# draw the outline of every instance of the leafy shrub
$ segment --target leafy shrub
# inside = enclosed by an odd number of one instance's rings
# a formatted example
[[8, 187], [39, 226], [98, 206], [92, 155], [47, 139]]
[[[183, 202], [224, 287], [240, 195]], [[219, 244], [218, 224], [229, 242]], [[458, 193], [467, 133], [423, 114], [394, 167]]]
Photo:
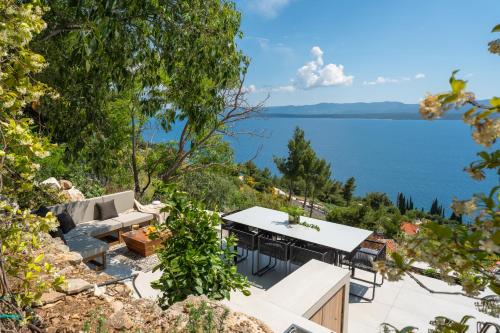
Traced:
[[203, 205], [195, 201], [190, 201], [187, 194], [172, 187], [161, 188], [166, 205], [165, 211], [170, 212], [166, 221], [158, 226], [159, 233], [153, 236], [159, 237], [161, 233], [169, 230], [172, 236], [164, 241], [158, 255], [160, 262], [155, 270], [160, 269], [163, 273], [160, 279], [152, 284], [153, 288], [158, 289], [162, 292], [159, 302], [162, 307], [167, 307], [176, 302], [184, 300], [190, 295], [205, 295], [210, 298], [215, 299], [229, 298], [231, 290], [240, 290], [248, 296], [248, 281], [238, 273], [234, 262], [235, 252], [231, 250], [235, 243], [235, 238], [231, 237], [225, 239], [227, 245], [222, 249], [220, 242], [219, 233], [215, 227], [221, 223], [218, 215], [206, 211]]

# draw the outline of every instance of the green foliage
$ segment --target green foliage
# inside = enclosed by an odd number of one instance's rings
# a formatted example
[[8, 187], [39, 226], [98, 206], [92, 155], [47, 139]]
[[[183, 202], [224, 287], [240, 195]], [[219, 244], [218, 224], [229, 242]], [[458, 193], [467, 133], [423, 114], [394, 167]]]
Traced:
[[342, 190], [342, 195], [346, 203], [349, 204], [353, 196], [354, 191], [356, 187], [355, 183], [355, 179], [354, 177], [350, 177], [346, 182]]
[[440, 205], [437, 199], [438, 198], [435, 198], [432, 203], [431, 207], [428, 214], [440, 216], [444, 217], [444, 210], [442, 206], [443, 205]]
[[398, 193], [397, 198], [397, 204], [396, 204], [401, 214], [405, 214], [407, 211], [415, 209], [414, 208], [413, 202], [411, 197], [410, 196], [408, 200], [403, 193]]
[[[43, 57], [31, 51], [28, 46], [32, 36], [37, 34], [46, 26], [41, 17], [44, 9], [38, 1], [24, 3], [12, 0], [7, 0], [0, 3], [0, 70], [2, 77], [0, 84], [0, 155], [0, 245], [0, 292], [4, 301], [0, 304], [0, 311], [9, 313], [13, 311], [24, 316], [23, 310], [38, 300], [42, 292], [51, 286], [59, 285], [64, 280], [60, 277], [52, 280], [52, 265], [43, 262], [43, 254], [39, 251], [43, 245], [43, 235], [55, 226], [54, 216], [39, 217], [29, 213], [34, 204], [30, 199], [46, 193], [34, 181], [35, 175], [39, 167], [38, 161], [49, 155], [47, 140], [31, 132], [31, 121], [25, 117], [23, 109], [31, 104], [35, 104], [43, 94], [51, 92], [46, 86], [32, 79], [33, 75], [46, 67]], [[0, 330], [6, 329], [1, 321]]]
[[298, 181], [304, 174], [304, 164], [307, 156], [307, 152], [310, 151], [310, 142], [305, 139], [304, 131], [298, 127], [296, 127], [292, 138], [288, 143], [288, 156], [285, 158], [274, 157], [274, 161], [279, 171], [282, 173], [288, 184], [289, 194], [289, 200], [292, 194], [294, 183]]
[[197, 202], [189, 200], [187, 194], [170, 187], [164, 187], [163, 192], [166, 199], [166, 210], [170, 214], [164, 223], [158, 226], [160, 231], [169, 230], [173, 235], [163, 242], [163, 246], [158, 254], [160, 262], [154, 270], [162, 270], [162, 277], [152, 284], [155, 289], [159, 289], [162, 293], [159, 301], [161, 306], [166, 307], [178, 301], [182, 301], [189, 295], [205, 295], [210, 298], [217, 299], [229, 298], [231, 290], [240, 290], [245, 294], [249, 294], [248, 287], [248, 281], [238, 273], [233, 261], [235, 254], [231, 249], [235, 244], [235, 239], [231, 237], [225, 239], [226, 243], [224, 248], [221, 248], [219, 233], [215, 227], [221, 223], [218, 214], [205, 211], [205, 207]]
[[383, 333], [415, 333], [418, 329], [417, 327], [409, 326], [399, 329], [392, 325], [388, 323], [382, 323], [381, 325], [381, 329]]
[[[241, 87], [249, 60], [237, 48], [236, 39], [240, 37], [240, 15], [232, 2], [215, 0], [177, 1], [158, 2], [154, 0], [140, 1], [109, 0], [103, 1], [89, 0], [74, 2], [50, 1], [51, 10], [44, 15], [49, 27], [34, 41], [33, 46], [48, 59], [49, 66], [38, 78], [57, 89], [61, 95], [60, 100], [45, 100], [37, 109], [28, 109], [31, 117], [40, 122], [40, 129], [46, 131], [56, 143], [66, 143], [65, 160], [85, 165], [87, 170], [104, 185], [112, 184], [129, 185], [133, 183], [137, 195], [144, 195], [154, 177], [159, 176], [166, 181], [174, 179], [194, 165], [199, 166], [194, 160], [194, 153], [212, 144], [211, 137], [228, 130], [230, 124], [247, 116], [252, 110], [247, 106], [241, 89], [235, 94], [234, 89]], [[140, 135], [150, 117], [156, 117], [163, 131], [170, 132], [174, 125], [185, 127], [174, 146], [141, 156], [140, 149], [146, 149]]]
[[285, 206], [287, 207], [282, 207], [281, 210], [287, 213], [291, 216], [294, 217], [298, 217], [304, 214], [305, 212], [302, 208], [295, 206]]
[[442, 316], [438, 316], [430, 323], [435, 327], [429, 329], [429, 333], [464, 333], [468, 332], [470, 327], [467, 322], [474, 317], [470, 316], [465, 316], [459, 321], [455, 321], [446, 317]]
[[393, 238], [399, 234], [401, 221], [405, 219], [384, 193], [372, 192], [374, 193], [367, 193], [365, 197], [359, 199], [361, 200], [352, 201], [350, 205], [346, 206], [333, 206], [328, 212], [326, 218], [329, 221], [367, 229], [383, 234], [387, 237]]
[[105, 326], [107, 318], [103, 315], [102, 310], [99, 306], [99, 308], [95, 310], [92, 310], [91, 315], [91, 319], [84, 322], [82, 329], [83, 333], [108, 333], [108, 331]]
[[240, 189], [236, 177], [225, 174], [212, 171], [201, 171], [199, 172], [193, 172], [186, 176], [181, 178], [179, 186], [182, 190], [187, 192], [192, 199], [198, 201], [202, 201], [208, 209], [214, 210], [218, 209], [227, 212], [250, 205], [250, 198], [246, 198]]
[[198, 305], [188, 304], [188, 321], [186, 329], [188, 333], [215, 333], [224, 331], [224, 323], [230, 311], [227, 309], [223, 312], [221, 318], [215, 318], [215, 313], [213, 309], [207, 303], [203, 301]]

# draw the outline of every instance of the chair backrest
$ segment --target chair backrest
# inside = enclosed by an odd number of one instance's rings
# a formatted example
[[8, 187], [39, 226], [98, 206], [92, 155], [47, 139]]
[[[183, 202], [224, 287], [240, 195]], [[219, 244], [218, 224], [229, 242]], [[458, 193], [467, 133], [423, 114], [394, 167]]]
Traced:
[[125, 191], [104, 196], [86, 199], [87, 200], [66, 203], [52, 206], [47, 208], [56, 215], [66, 211], [73, 219], [76, 225], [78, 224], [98, 219], [98, 212], [94, 205], [99, 202], [103, 202], [111, 200], [115, 200], [115, 205], [118, 213], [121, 213], [129, 209], [134, 207], [134, 195], [133, 191]]

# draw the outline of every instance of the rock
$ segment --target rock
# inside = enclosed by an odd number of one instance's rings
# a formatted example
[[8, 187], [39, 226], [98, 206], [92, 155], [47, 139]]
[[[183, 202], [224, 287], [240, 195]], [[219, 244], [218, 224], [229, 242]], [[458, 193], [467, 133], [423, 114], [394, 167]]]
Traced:
[[106, 286], [99, 287], [97, 284], [94, 284], [94, 296], [102, 298], [103, 296], [106, 292]]
[[131, 329], [133, 327], [133, 323], [130, 318], [124, 310], [121, 310], [111, 315], [107, 322], [108, 325], [117, 330]]
[[65, 296], [65, 294], [55, 291], [50, 291], [43, 294], [42, 295], [40, 299], [40, 302], [42, 305], [54, 303], [64, 298]]
[[85, 290], [92, 288], [93, 285], [86, 281], [82, 279], [78, 278], [74, 279], [68, 279], [65, 284], [64, 284], [60, 287], [60, 291], [61, 291], [69, 295], [78, 293]]
[[130, 294], [130, 290], [126, 285], [120, 284], [116, 284], [114, 288], [115, 288], [116, 292], [120, 295], [128, 295]]
[[120, 301], [114, 301], [110, 303], [113, 310], [113, 313], [119, 312], [119, 311], [123, 310], [124, 306], [124, 304]]
[[54, 245], [54, 249], [58, 252], [57, 253], [69, 252], [69, 248], [68, 246], [64, 244], [59, 243]]
[[51, 177], [41, 182], [41, 185], [46, 185], [44, 186], [52, 187], [59, 191], [60, 189], [61, 191], [61, 186], [56, 178], [52, 177]]
[[68, 275], [75, 269], [71, 266], [66, 266], [68, 267], [65, 267], [57, 272], [57, 275], [62, 276]]
[[80, 253], [74, 252], [65, 252], [67, 253], [62, 253], [57, 257], [57, 261], [62, 262], [68, 263], [69, 264], [75, 266], [79, 265], [83, 260], [83, 258]]
[[67, 200], [72, 201], [81, 201], [85, 200], [85, 197], [82, 192], [74, 187], [71, 188], [67, 190], [64, 190], [61, 192], [62, 194]]
[[60, 182], [59, 183], [62, 189], [64, 190], [68, 190], [72, 188], [73, 186], [72, 182], [67, 180], [62, 179], [58, 181]]

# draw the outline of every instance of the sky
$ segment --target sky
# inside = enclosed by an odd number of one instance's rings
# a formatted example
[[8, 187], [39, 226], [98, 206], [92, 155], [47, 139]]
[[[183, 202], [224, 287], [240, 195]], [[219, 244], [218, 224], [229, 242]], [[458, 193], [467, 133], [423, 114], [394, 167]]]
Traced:
[[500, 37], [500, 33], [491, 33], [492, 28], [500, 22], [500, 0], [272, 0], [236, 0], [237, 8], [242, 12], [242, 23], [243, 39], [237, 41], [240, 48], [250, 57], [251, 61], [245, 84], [251, 102], [257, 103], [270, 95], [265, 105], [302, 105], [329, 102], [345, 103], [350, 102], [398, 101], [406, 103], [417, 103], [428, 93], [435, 93], [447, 90], [449, 76], [453, 70], [460, 69], [460, 77], [469, 81], [468, 88], [481, 99], [500, 95], [500, 57], [487, 52], [487, 42]]

